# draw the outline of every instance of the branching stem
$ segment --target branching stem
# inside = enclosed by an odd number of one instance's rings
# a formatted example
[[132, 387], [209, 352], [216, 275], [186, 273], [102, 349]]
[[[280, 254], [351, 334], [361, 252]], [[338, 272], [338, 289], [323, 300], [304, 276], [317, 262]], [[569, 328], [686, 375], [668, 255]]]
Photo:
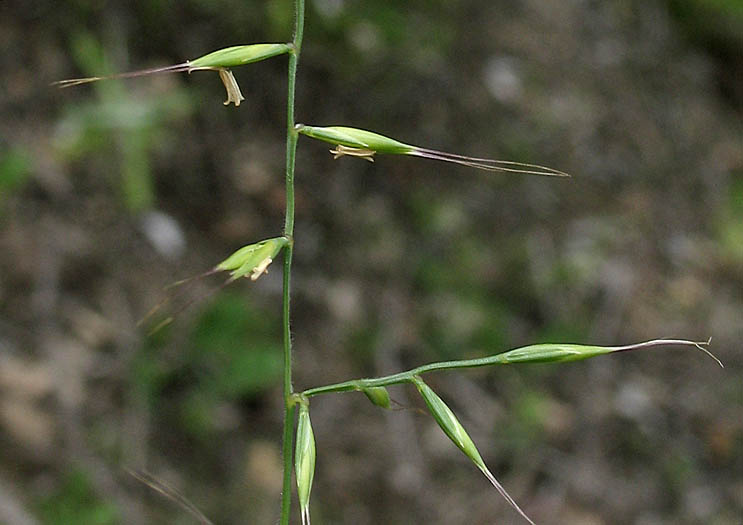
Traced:
[[302, 396], [311, 397], [317, 395], [339, 392], [362, 391], [371, 388], [414, 382], [414, 378], [423, 374], [436, 371], [521, 363], [540, 363], [578, 360], [611, 353], [638, 350], [651, 347], [674, 346], [683, 346], [696, 348], [711, 358], [722, 367], [721, 361], [704, 347], [710, 343], [676, 339], [658, 339], [630, 345], [605, 347], [565, 344], [553, 344], [535, 345], [481, 358], [430, 363], [405, 371], [377, 378], [356, 379], [309, 389], [302, 392]]

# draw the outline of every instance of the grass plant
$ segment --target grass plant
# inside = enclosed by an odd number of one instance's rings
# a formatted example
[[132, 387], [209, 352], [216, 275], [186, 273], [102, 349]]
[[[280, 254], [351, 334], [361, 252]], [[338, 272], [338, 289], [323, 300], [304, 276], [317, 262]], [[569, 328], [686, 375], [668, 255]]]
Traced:
[[316, 445], [310, 419], [310, 399], [320, 395], [354, 391], [363, 392], [376, 407], [390, 408], [390, 399], [386, 387], [397, 384], [410, 384], [416, 388], [432, 416], [442, 430], [485, 476], [498, 492], [525, 521], [535, 523], [517, 504], [487, 467], [474, 443], [451, 409], [420, 377], [431, 372], [496, 365], [569, 362], [620, 352], [675, 345], [699, 349], [719, 362], [706, 348], [710, 341], [698, 342], [679, 339], [659, 339], [631, 345], [613, 347], [589, 345], [549, 343], [532, 345], [476, 359], [436, 362], [379, 378], [356, 379], [297, 391], [294, 387], [292, 375], [291, 284], [294, 249], [295, 201], [294, 190], [297, 146], [300, 136], [327, 142], [334, 146], [331, 152], [335, 158], [350, 156], [373, 162], [376, 154], [406, 155], [442, 161], [487, 171], [561, 177], [567, 177], [568, 173], [555, 169], [527, 163], [466, 156], [410, 145], [374, 132], [346, 126], [310, 126], [297, 123], [295, 116], [295, 94], [298, 66], [303, 44], [305, 13], [305, 0], [295, 0], [294, 34], [290, 42], [282, 43], [262, 43], [228, 47], [176, 65], [108, 76], [66, 80], [55, 83], [60, 87], [75, 86], [109, 78], [128, 78], [153, 74], [207, 70], [218, 72], [227, 90], [227, 104], [238, 106], [243, 97], [230, 69], [253, 62], [288, 55], [285, 187], [286, 197], [285, 219], [282, 236], [245, 245], [216, 266], [208, 273], [229, 272], [228, 282], [241, 278], [258, 279], [278, 256], [283, 252], [283, 288], [282, 301], [284, 426], [283, 431], [283, 483], [280, 524], [288, 525], [291, 516], [292, 473], [295, 474], [302, 524], [310, 524], [310, 496], [315, 467]]

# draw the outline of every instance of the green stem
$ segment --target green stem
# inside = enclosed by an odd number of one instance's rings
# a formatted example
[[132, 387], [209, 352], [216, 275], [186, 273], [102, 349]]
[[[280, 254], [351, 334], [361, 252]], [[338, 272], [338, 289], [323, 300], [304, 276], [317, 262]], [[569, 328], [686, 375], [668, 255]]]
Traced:
[[302, 394], [307, 397], [311, 397], [316, 395], [337, 392], [357, 391], [365, 388], [376, 387], [381, 387], [410, 382], [417, 376], [431, 371], [488, 366], [495, 364], [492, 357], [479, 359], [438, 362], [420, 366], [407, 371], [372, 379], [357, 379], [314, 388], [303, 391]]
[[281, 525], [288, 525], [291, 511], [291, 491], [293, 452], [293, 439], [295, 404], [292, 382], [292, 353], [290, 319], [290, 301], [291, 269], [293, 250], [294, 216], [295, 209], [294, 184], [295, 160], [298, 136], [295, 126], [295, 92], [297, 67], [302, 43], [304, 24], [304, 0], [295, 0], [295, 25], [293, 41], [293, 49], [289, 56], [288, 73], [287, 104], [286, 188], [286, 208], [284, 234], [290, 241], [284, 252], [283, 285], [283, 298], [282, 302], [284, 355], [283, 394], [285, 407], [282, 451], [283, 455], [283, 481], [281, 507]]
[[581, 345], [565, 343], [548, 343], [527, 346], [481, 358], [430, 363], [410, 370], [378, 378], [352, 380], [305, 390], [302, 394], [307, 397], [325, 393], [355, 391], [375, 387], [381, 387], [414, 381], [415, 376], [434, 371], [511, 364], [566, 362], [576, 361], [613, 353], [637, 350], [654, 347], [673, 346], [693, 347], [710, 357], [723, 367], [721, 362], [705, 348], [710, 342], [700, 342], [678, 339], [656, 339], [635, 344], [620, 346], [607, 346]]

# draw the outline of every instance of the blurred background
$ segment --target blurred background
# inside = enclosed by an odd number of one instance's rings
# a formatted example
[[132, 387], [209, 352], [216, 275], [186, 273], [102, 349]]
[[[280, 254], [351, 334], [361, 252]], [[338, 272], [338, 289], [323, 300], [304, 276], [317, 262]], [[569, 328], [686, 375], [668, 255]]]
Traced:
[[[743, 507], [743, 3], [737, 0], [522, 1], [414, 1], [308, 0], [305, 40], [298, 81], [297, 120], [314, 126], [340, 124], [370, 129], [416, 145], [469, 155], [533, 162], [569, 171], [571, 180], [484, 173], [430, 161], [380, 156], [374, 164], [350, 158], [333, 161], [324, 143], [301, 139], [298, 154], [293, 323], [297, 388], [393, 372], [436, 360], [477, 357], [540, 341], [620, 345], [659, 337], [712, 338], [712, 350], [727, 364], [724, 371], [696, 350], [658, 349], [564, 365], [533, 365], [430, 375], [429, 382], [460, 417], [496, 476], [537, 523], [596, 524], [741, 524]], [[290, 40], [293, 8], [290, 0], [2, 1], [0, 11], [0, 524], [189, 524], [195, 519], [126, 473], [142, 469], [181, 492], [217, 524], [275, 523], [279, 514], [281, 417], [280, 263], [257, 282], [238, 282], [220, 290], [221, 277], [204, 278], [165, 292], [168, 283], [204, 272], [240, 246], [280, 234], [283, 224], [286, 57], [234, 70], [246, 99], [238, 108], [222, 106], [225, 92], [214, 73], [155, 76], [58, 90], [48, 86], [53, 80], [174, 64], [229, 45]], [[402, 387], [391, 394], [405, 409], [383, 413], [358, 393], [318, 397], [311, 404], [318, 454], [312, 509], [315, 523], [464, 524], [523, 523], [424, 412], [415, 391]], [[152, 335], [136, 323], [168, 296], [155, 318], [175, 313], [175, 322]]]

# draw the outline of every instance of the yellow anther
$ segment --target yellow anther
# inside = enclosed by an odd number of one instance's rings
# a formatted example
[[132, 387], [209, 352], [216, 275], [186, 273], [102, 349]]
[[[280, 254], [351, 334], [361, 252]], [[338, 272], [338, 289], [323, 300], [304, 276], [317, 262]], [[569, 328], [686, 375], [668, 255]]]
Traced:
[[337, 159], [343, 156], [350, 156], [362, 158], [370, 162], [375, 162], [373, 157], [377, 151], [367, 149], [357, 148], [340, 145], [336, 145], [335, 149], [329, 151], [333, 154], [333, 158]]
[[267, 257], [261, 261], [252, 271], [250, 277], [251, 281], [256, 281], [262, 274], [267, 273], [267, 268], [272, 262], [272, 257]]

